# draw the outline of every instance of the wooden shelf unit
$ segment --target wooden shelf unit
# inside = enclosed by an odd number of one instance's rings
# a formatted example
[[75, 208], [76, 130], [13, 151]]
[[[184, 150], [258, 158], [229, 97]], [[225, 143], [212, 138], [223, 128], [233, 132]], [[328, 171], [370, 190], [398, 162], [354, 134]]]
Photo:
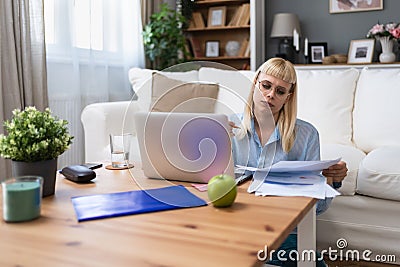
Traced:
[[[213, 61], [228, 65], [237, 69], [250, 68], [250, 55], [227, 56], [225, 52], [225, 47], [228, 41], [238, 41], [241, 46], [247, 39], [250, 47], [250, 19], [247, 25], [229, 25], [236, 12], [245, 4], [250, 5], [250, 0], [223, 0], [215, 1], [205, 0], [203, 1], [196, 1], [196, 5], [193, 12], [199, 12], [203, 19], [205, 27], [191, 27], [185, 31], [188, 41], [192, 47], [192, 50], [197, 50], [196, 54], [198, 55], [193, 55], [193, 60], [202, 60]], [[225, 18], [225, 22], [224, 26], [219, 26], [207, 27], [209, 9], [215, 7], [226, 7]], [[206, 57], [206, 41], [219, 41], [219, 57]], [[197, 45], [192, 45], [194, 41]], [[250, 10], [248, 10], [248, 15], [250, 14]], [[197, 46], [197, 49], [194, 47], [192, 46]]]

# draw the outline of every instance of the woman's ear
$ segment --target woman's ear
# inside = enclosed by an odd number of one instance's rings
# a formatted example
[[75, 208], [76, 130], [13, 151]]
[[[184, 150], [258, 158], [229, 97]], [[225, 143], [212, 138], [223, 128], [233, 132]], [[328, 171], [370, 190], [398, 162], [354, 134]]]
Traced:
[[291, 98], [293, 94], [291, 93], [290, 92], [287, 96], [284, 104], [288, 103]]

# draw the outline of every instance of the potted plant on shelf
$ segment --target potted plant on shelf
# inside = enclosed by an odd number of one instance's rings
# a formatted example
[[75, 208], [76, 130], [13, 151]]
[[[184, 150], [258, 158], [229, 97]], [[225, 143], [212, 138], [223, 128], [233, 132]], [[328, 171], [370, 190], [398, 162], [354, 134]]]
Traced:
[[55, 184], [58, 156], [68, 149], [72, 141], [73, 137], [69, 134], [67, 126], [68, 122], [53, 116], [49, 108], [46, 108], [44, 112], [39, 111], [34, 107], [27, 107], [23, 110], [15, 109], [11, 121], [5, 121], [4, 125], [7, 135], [0, 134], [0, 155], [5, 158], [12, 160], [12, 176], [31, 175], [43, 176], [43, 188], [42, 197], [53, 195], [55, 190]]
[[152, 68], [161, 70], [176, 64], [186, 61], [189, 54], [186, 48], [186, 39], [184, 35], [184, 25], [187, 25], [187, 21], [185, 17], [175, 10], [169, 8], [167, 4], [163, 3], [160, 12], [151, 14], [150, 21], [144, 28], [143, 35], [143, 39], [146, 56], [152, 63]]

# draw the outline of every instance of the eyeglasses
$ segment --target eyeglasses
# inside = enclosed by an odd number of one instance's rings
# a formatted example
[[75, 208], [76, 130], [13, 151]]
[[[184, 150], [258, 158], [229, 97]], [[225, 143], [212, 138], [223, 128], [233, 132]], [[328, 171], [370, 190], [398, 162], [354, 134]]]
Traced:
[[[276, 98], [282, 100], [284, 99], [292, 93], [288, 93], [289, 90], [287, 88], [280, 86], [275, 86], [274, 90], [274, 94]], [[273, 88], [271, 83], [267, 80], [262, 80], [264, 81], [257, 81], [259, 84], [258, 88], [263, 95], [265, 94], [269, 94]]]

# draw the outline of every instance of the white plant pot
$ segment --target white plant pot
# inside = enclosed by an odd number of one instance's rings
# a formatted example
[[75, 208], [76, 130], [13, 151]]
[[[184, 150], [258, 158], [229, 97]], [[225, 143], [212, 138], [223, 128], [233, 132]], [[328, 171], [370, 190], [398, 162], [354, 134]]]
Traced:
[[389, 39], [389, 37], [382, 37], [379, 39], [381, 44], [382, 49], [382, 53], [380, 54], [379, 59], [381, 63], [391, 63], [395, 61], [396, 57], [396, 56], [393, 52], [393, 39]]

